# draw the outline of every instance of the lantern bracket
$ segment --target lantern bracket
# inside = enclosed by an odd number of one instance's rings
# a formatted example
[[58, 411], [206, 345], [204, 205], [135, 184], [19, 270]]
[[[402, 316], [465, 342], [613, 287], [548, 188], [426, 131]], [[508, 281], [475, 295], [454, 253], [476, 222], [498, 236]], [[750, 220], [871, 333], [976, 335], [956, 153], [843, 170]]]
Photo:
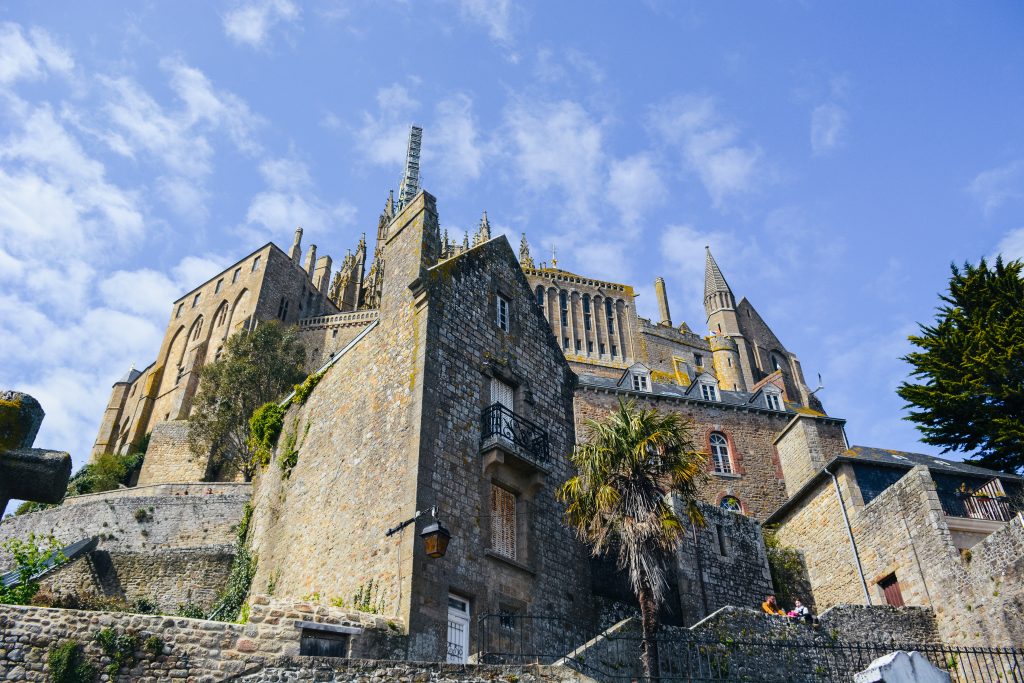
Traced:
[[433, 519], [437, 519], [437, 506], [433, 506], [428, 510], [420, 511], [416, 511], [413, 517], [387, 530], [385, 535], [389, 537], [411, 525], [418, 519], [425, 514], [429, 514]]

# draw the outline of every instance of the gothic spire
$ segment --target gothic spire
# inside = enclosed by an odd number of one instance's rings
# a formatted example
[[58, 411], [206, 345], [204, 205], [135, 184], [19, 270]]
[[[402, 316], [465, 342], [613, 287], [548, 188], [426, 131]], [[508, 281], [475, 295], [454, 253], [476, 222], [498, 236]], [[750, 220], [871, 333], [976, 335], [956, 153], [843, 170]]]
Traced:
[[711, 253], [709, 246], [706, 247], [705, 284], [704, 300], [706, 312], [709, 316], [718, 309], [735, 309], [735, 299], [733, 293]]
[[399, 209], [403, 208], [415, 197], [419, 190], [419, 178], [420, 156], [422, 137], [422, 128], [413, 125], [410, 130], [404, 173], [399, 192]]
[[519, 251], [519, 259], [521, 267], [535, 268], [534, 263], [530, 253], [529, 246], [524, 232], [522, 233]]
[[489, 222], [486, 211], [484, 211], [479, 226], [479, 241], [482, 243], [491, 240], [491, 231]]

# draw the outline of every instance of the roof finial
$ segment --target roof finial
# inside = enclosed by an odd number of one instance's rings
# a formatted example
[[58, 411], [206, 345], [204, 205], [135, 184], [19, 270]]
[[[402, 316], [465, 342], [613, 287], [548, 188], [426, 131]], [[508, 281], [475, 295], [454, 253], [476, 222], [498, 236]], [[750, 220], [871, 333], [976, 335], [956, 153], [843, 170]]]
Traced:
[[552, 267], [557, 270], [558, 265], [556, 247], [552, 244]]
[[519, 259], [521, 267], [528, 268], [534, 268], [534, 262], [531, 255], [525, 233], [522, 233], [519, 254]]
[[480, 241], [485, 242], [491, 240], [491, 232], [487, 212], [483, 211], [479, 229]]

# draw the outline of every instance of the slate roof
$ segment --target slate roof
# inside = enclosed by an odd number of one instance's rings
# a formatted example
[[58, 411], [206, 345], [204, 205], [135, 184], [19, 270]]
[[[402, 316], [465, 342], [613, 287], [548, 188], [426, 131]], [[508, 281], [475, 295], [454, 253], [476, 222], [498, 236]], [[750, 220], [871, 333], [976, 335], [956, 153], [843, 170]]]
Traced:
[[[650, 395], [674, 398], [694, 401], [711, 405], [724, 405], [736, 407], [768, 409], [766, 401], [763, 395], [759, 397], [757, 401], [751, 403], [752, 392], [733, 391], [718, 389], [720, 401], [704, 401], [696, 390], [687, 394], [688, 387], [651, 381], [651, 392], [637, 392], [627, 387], [619, 386], [619, 379], [586, 374], [578, 374], [579, 385], [615, 391], [625, 391], [642, 395]], [[796, 411], [787, 404], [782, 412], [795, 415]]]
[[713, 293], [725, 291], [732, 292], [724, 277], [717, 263], [714, 259], [710, 251], [709, 247], [706, 247], [705, 284], [704, 293], [705, 299]]
[[142, 373], [133, 367], [124, 375], [124, 376], [117, 381], [117, 383], [130, 383], [139, 377]]
[[923, 465], [934, 471], [948, 473], [991, 478], [998, 477], [1003, 479], [1024, 480], [1024, 477], [1005, 473], [981, 467], [965, 462], [951, 460], [930, 455], [862, 446], [854, 446], [840, 454], [840, 458], [848, 459], [852, 461], [864, 461], [897, 466], [909, 469], [918, 465]]

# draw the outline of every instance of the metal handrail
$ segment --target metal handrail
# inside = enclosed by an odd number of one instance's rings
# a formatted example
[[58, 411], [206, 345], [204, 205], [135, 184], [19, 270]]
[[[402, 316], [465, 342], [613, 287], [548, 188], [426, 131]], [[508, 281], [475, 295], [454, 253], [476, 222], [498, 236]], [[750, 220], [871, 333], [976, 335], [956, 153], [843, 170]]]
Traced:
[[484, 409], [481, 415], [481, 445], [497, 437], [518, 447], [521, 453], [536, 464], [545, 465], [549, 462], [549, 448], [547, 431], [498, 402]]

